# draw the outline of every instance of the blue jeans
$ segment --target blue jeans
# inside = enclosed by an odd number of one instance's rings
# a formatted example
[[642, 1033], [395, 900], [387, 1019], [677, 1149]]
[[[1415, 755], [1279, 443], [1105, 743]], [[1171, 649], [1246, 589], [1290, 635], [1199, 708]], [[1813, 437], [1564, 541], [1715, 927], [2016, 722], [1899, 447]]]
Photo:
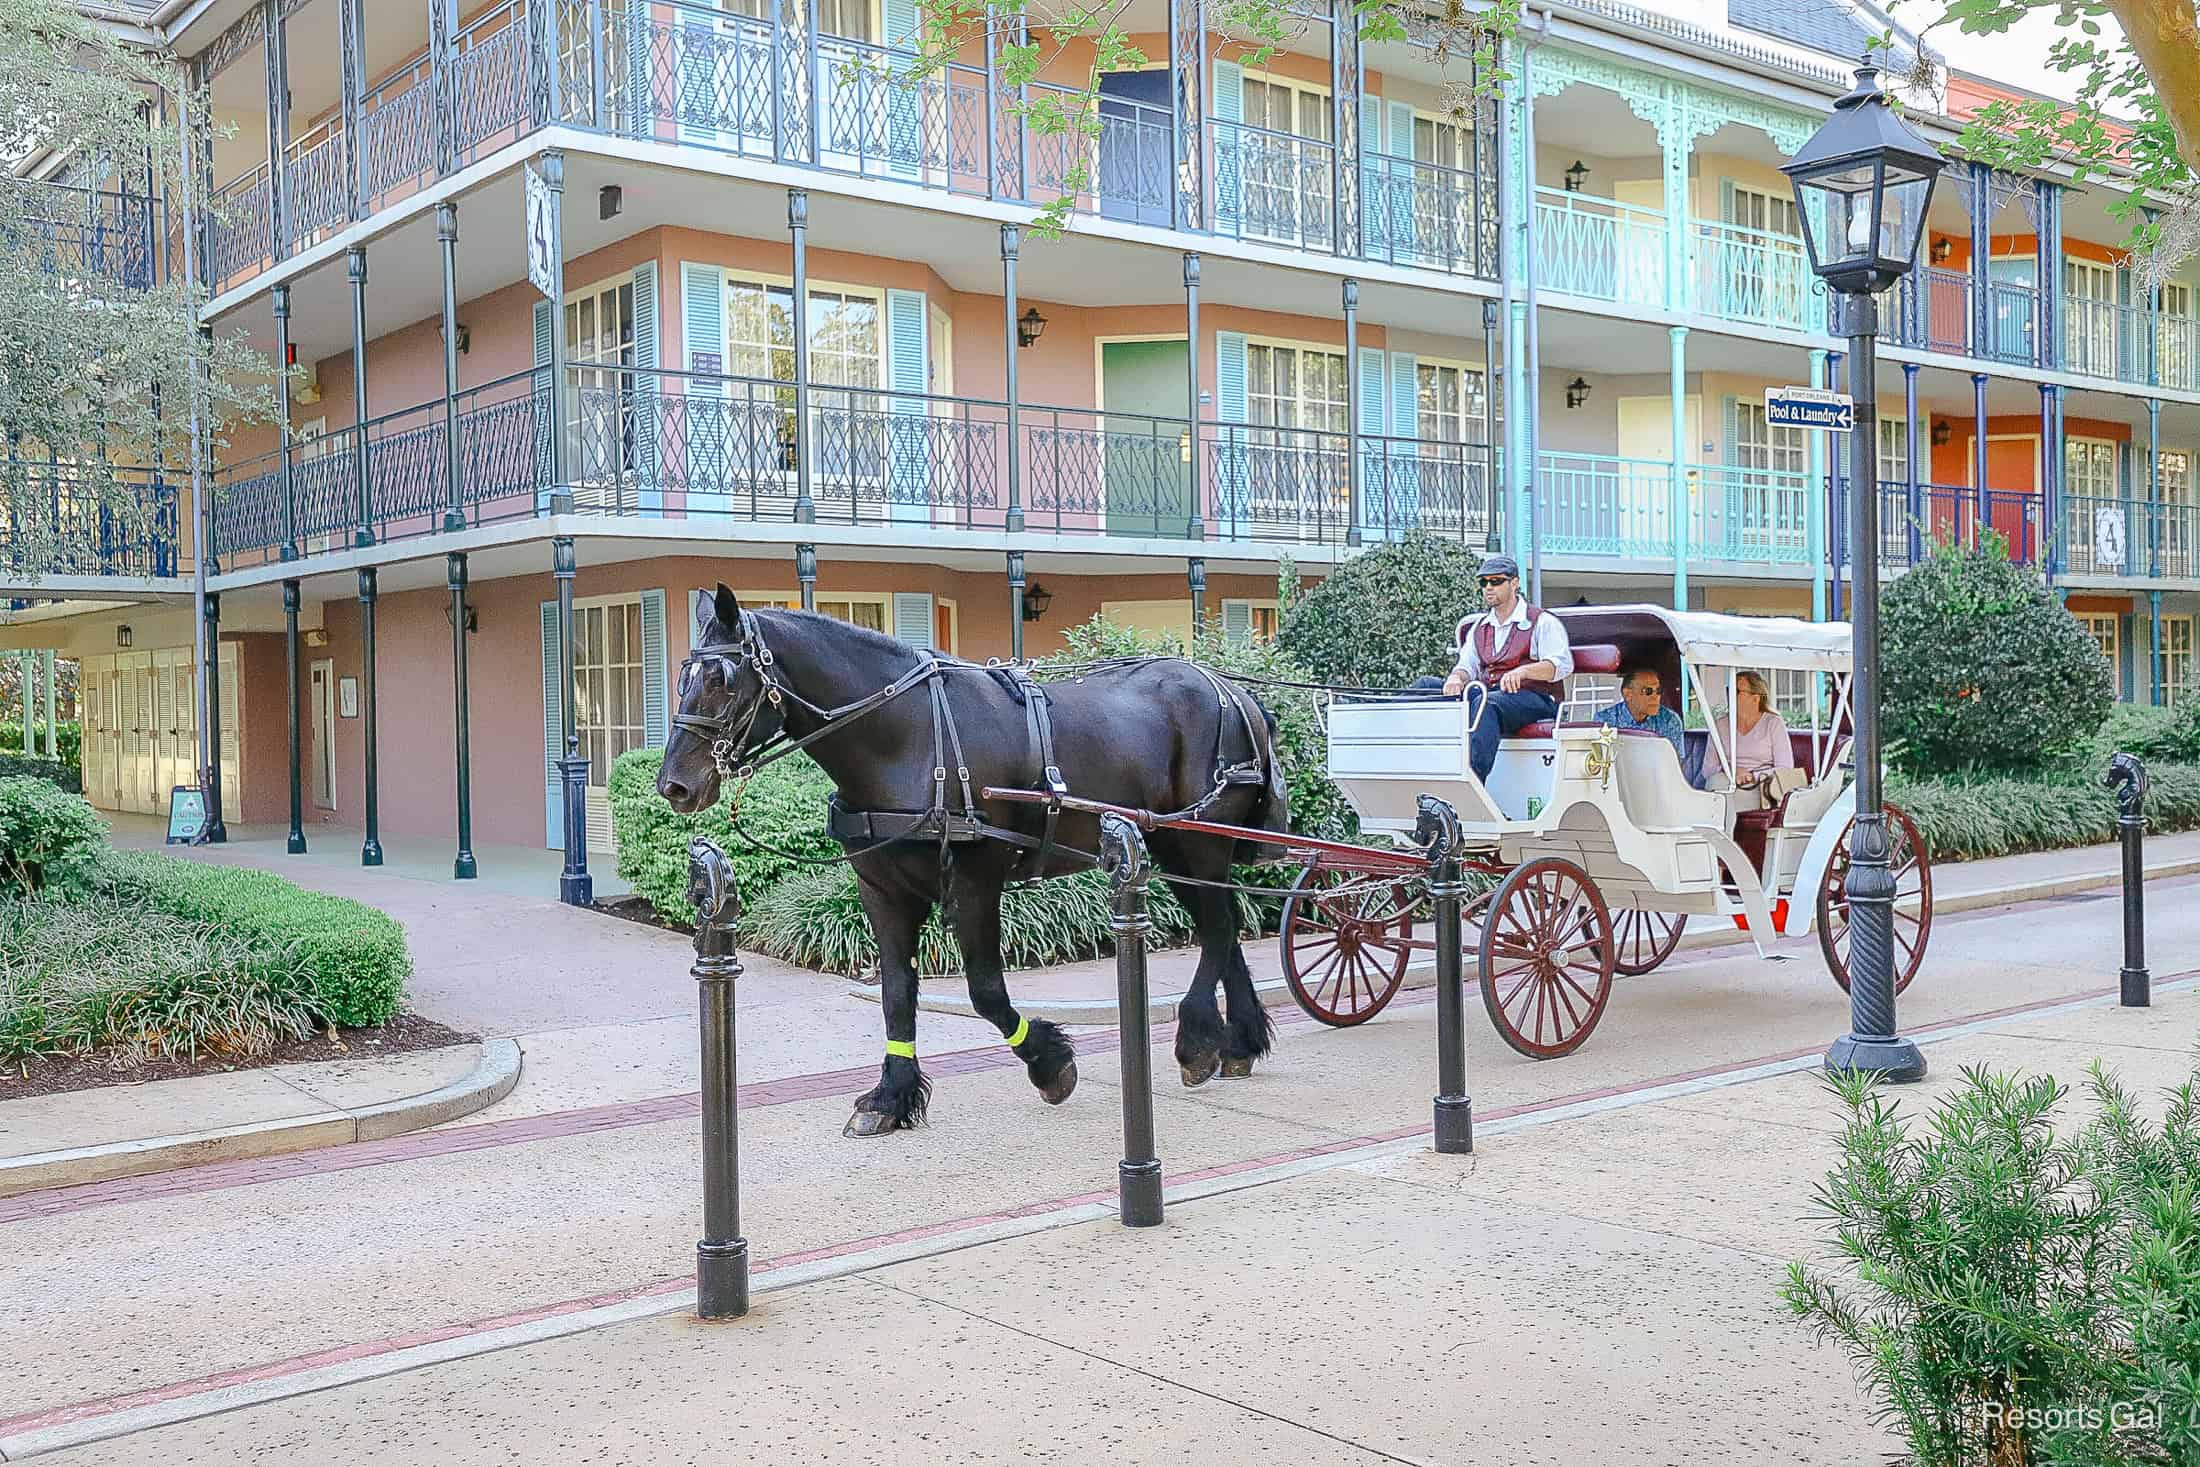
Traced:
[[[1511, 693], [1493, 692], [1478, 684], [1469, 686], [1469, 697], [1486, 699], [1487, 705], [1470, 738], [1470, 765], [1478, 780], [1487, 781], [1493, 769], [1500, 741], [1532, 723], [1556, 718], [1558, 702], [1549, 695], [1525, 690]], [[1424, 675], [1411, 686], [1416, 691], [1440, 693], [1445, 679]]]

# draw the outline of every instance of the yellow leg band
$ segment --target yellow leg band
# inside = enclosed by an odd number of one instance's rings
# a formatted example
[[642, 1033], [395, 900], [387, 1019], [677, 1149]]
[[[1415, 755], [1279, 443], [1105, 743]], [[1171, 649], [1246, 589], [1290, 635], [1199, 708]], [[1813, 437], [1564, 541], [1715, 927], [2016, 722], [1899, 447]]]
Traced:
[[916, 1049], [914, 1043], [910, 1041], [898, 1041], [888, 1040], [885, 1046], [886, 1054], [891, 1057], [896, 1056], [911, 1059], [916, 1059]]
[[1020, 1016], [1016, 1031], [1006, 1041], [1009, 1047], [1013, 1049], [1025, 1042], [1028, 1036], [1030, 1027], [1028, 1019]]

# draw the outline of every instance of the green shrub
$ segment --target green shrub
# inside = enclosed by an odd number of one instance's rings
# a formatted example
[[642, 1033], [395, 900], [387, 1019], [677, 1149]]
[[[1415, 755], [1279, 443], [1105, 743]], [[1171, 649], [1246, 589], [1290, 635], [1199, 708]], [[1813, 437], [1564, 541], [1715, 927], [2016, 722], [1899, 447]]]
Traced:
[[[753, 903], [771, 885], [802, 865], [757, 847], [733, 832], [725, 800], [688, 816], [677, 813], [655, 790], [663, 750], [640, 748], [614, 761], [607, 792], [619, 843], [617, 871], [664, 921], [692, 925], [695, 913], [687, 898], [689, 840], [697, 834], [710, 838], [727, 853], [744, 903]], [[741, 817], [743, 830], [776, 849], [817, 861], [838, 858], [843, 848], [825, 832], [826, 800], [832, 789], [831, 779], [805, 754], [797, 754], [760, 769], [743, 794]]]
[[19, 775], [0, 777], [0, 896], [50, 890], [60, 893], [83, 891], [105, 845], [107, 826], [81, 795], [69, 793], [42, 779]]
[[1482, 553], [1457, 542], [1414, 531], [1398, 541], [1371, 549], [1349, 560], [1297, 599], [1282, 617], [1277, 642], [1283, 653], [1323, 683], [1370, 687], [1401, 687], [1420, 675], [1446, 673], [1457, 657], [1454, 636], [1459, 619], [1484, 605], [1477, 579]]
[[[743, 946], [800, 966], [857, 977], [877, 970], [878, 950], [861, 906], [857, 881], [851, 868], [805, 870], [772, 884], [744, 915]], [[1002, 899], [1003, 964], [1012, 971], [1096, 958], [1111, 950], [1109, 886], [1104, 874], [1090, 871], [1007, 888]], [[1150, 942], [1156, 946], [1181, 945], [1193, 936], [1192, 918], [1158, 879], [1149, 886]], [[942, 928], [936, 911], [920, 931], [916, 968], [922, 976], [961, 974], [963, 959], [954, 937]]]
[[[2030, 775], [1890, 776], [1885, 797], [1913, 818], [1934, 860], [1964, 860], [2101, 843], [2115, 838], [2116, 807], [2112, 792], [2100, 784], [2101, 767], [2072, 765]], [[2149, 790], [2145, 809], [2150, 833], [2167, 833], [2200, 829], [2200, 766], [2155, 761], [2148, 766]]]
[[[2131, 753], [2145, 760], [2169, 759], [2200, 763], [2200, 746], [2186, 749], [2179, 725], [2187, 712], [2200, 714], [2200, 703], [2179, 710], [2119, 702], [2113, 706], [2092, 740], [2090, 753], [2082, 761], [2103, 770], [2110, 755], [2119, 751]], [[2196, 720], [2195, 734], [2200, 734], [2200, 720]]]
[[315, 1013], [328, 1024], [348, 1027], [381, 1024], [396, 1015], [411, 968], [402, 927], [388, 915], [353, 900], [304, 889], [269, 873], [207, 864], [148, 851], [106, 851], [96, 866], [95, 884], [109, 896], [175, 917], [221, 926], [250, 945], [254, 974], [273, 989], [294, 968], [309, 980]]
[[2113, 705], [2113, 674], [2105, 655], [2032, 571], [2011, 564], [1999, 545], [1966, 550], [1941, 543], [1927, 560], [1888, 586], [1882, 610], [1882, 709], [1891, 757], [1915, 773], [2038, 769], [2087, 747]]
[[2017, 1079], [1974, 1070], [1916, 1127], [1864, 1079], [1833, 1084], [1848, 1112], [1839, 1161], [1815, 1194], [1833, 1235], [1834, 1274], [1792, 1264], [1781, 1294], [1795, 1316], [1848, 1353], [1879, 1414], [1901, 1432], [1919, 1466], [2173, 1463], [2200, 1461], [2200, 1120], [2192, 1079], [2173, 1092], [2159, 1130], [2142, 1119], [2131, 1097], [2095, 1064], [2088, 1087], [2099, 1113], [2073, 1134], [2058, 1136], [2053, 1125], [2066, 1090], [2048, 1077]]
[[2164, 757], [2191, 762], [2200, 762], [2200, 699], [2189, 699], [2173, 710], [2169, 725], [2157, 752]]
[[247, 936], [217, 923], [189, 919], [103, 898], [61, 899], [47, 895], [0, 902], [0, 1062], [112, 1049], [138, 1055], [198, 1057], [202, 1052], [246, 1058], [312, 1032], [317, 1008], [311, 971], [301, 962], [266, 962]]
[[21, 776], [36, 778], [70, 794], [80, 793], [82, 789], [81, 769], [74, 765], [40, 759], [29, 759], [10, 754], [0, 753], [0, 778]]
[[[58, 724], [56, 739], [56, 762], [74, 768], [81, 763], [81, 727], [76, 721], [63, 721]], [[0, 751], [24, 751], [24, 736], [22, 723], [18, 720], [0, 721]], [[36, 748], [27, 752], [27, 756], [46, 763], [42, 756], [45, 745], [45, 722], [41, 715], [35, 735]]]

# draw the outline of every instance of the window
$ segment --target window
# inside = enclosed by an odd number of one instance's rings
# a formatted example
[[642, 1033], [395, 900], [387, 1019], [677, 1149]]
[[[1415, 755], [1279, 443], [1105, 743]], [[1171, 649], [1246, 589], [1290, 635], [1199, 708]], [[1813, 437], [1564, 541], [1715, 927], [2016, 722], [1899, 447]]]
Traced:
[[2190, 455], [2186, 452], [2164, 450], [2157, 459], [2161, 505], [2160, 547], [2164, 563], [2158, 569], [2161, 574], [2191, 576], [2191, 549], [2200, 526], [2195, 524]]
[[1247, 74], [1242, 81], [1242, 112], [1247, 131], [1237, 140], [1242, 152], [1243, 203], [1246, 234], [1327, 247], [1331, 220], [1330, 99], [1325, 93], [1277, 78]]
[[2167, 706], [2180, 706], [2194, 691], [2193, 643], [2193, 618], [2189, 615], [2162, 617], [2164, 680], [2164, 701]]
[[1464, 172], [1473, 170], [1474, 133], [1471, 126], [1460, 122], [1416, 114], [1413, 121], [1412, 157], [1416, 161]]
[[2065, 262], [2065, 351], [2070, 370], [2097, 375], [2112, 375], [2115, 369], [2118, 306], [2116, 271], [2110, 266], [2074, 259]]
[[1906, 419], [1880, 417], [1878, 421], [1878, 475], [1883, 482], [1907, 485], [1909, 471], [1908, 450], [1908, 424]]
[[2073, 438], [2066, 442], [2066, 494], [2072, 498], [2114, 499], [2117, 494], [2116, 445], [2110, 441]]
[[2119, 636], [2120, 618], [2114, 613], [2075, 613], [2076, 619], [2100, 647], [2120, 685]]
[[2189, 389], [2194, 386], [2195, 337], [2200, 328], [2193, 318], [2192, 286], [2181, 283], [2164, 283], [2161, 288], [2159, 320], [2156, 327], [2159, 381], [2170, 385]]
[[1763, 403], [1737, 400], [1735, 449], [1737, 466], [1748, 469], [1803, 473], [1807, 465], [1807, 447], [1806, 430], [1768, 425]]
[[1453, 364], [1422, 361], [1416, 365], [1417, 401], [1415, 435], [1424, 440], [1446, 443], [1482, 443], [1486, 406], [1482, 372], [1476, 368]]
[[[883, 595], [860, 595], [856, 596], [816, 596], [813, 601], [816, 612], [872, 631], [887, 632], [887, 597]], [[800, 608], [800, 596], [777, 592], [766, 593], [740, 592], [737, 597], [744, 607], [767, 607], [792, 610]]]
[[1302, 428], [1337, 433], [1347, 432], [1345, 360], [1342, 353], [1291, 346], [1255, 343], [1247, 348], [1249, 418], [1256, 425], [1283, 428]]
[[1784, 237], [1799, 243], [1801, 238], [1793, 197], [1767, 193], [1737, 184], [1731, 187], [1731, 196], [1728, 202], [1728, 223], [1742, 227]]
[[630, 273], [569, 294], [564, 307], [564, 350], [570, 364], [573, 401], [567, 454], [578, 487], [576, 501], [597, 507], [613, 507], [620, 485], [636, 466], [633, 413], [634, 373], [626, 370], [635, 364], [633, 280]]
[[573, 718], [581, 753], [590, 760], [589, 781], [592, 789], [606, 788], [613, 759], [644, 744], [642, 683], [643, 663], [640, 597], [630, 599], [575, 605], [573, 624]]
[[1225, 599], [1223, 603], [1223, 628], [1225, 640], [1235, 645], [1272, 642], [1275, 637], [1280, 616], [1280, 603], [1270, 600]]
[[[812, 461], [821, 478], [818, 497], [849, 498], [856, 477], [875, 482], [878, 465], [859, 475], [853, 459], [857, 451], [877, 438], [849, 419], [849, 414], [875, 415], [884, 407], [875, 393], [884, 380], [884, 315], [880, 296], [874, 292], [812, 284], [809, 297], [809, 372], [813, 388], [811, 412], [821, 430], [809, 436], [819, 447]], [[787, 281], [729, 277], [726, 284], [726, 372], [785, 384], [776, 389], [788, 465], [797, 439], [795, 420], [792, 287]], [[849, 392], [819, 391], [834, 387], [865, 390]]]

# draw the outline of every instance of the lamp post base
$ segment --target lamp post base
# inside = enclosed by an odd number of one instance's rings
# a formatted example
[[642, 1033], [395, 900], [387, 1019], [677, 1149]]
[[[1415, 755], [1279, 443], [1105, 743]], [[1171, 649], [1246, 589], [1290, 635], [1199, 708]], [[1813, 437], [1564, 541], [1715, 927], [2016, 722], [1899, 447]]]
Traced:
[[1922, 1080], [1927, 1072], [1927, 1063], [1921, 1051], [1911, 1040], [1901, 1037], [1860, 1037], [1852, 1033], [1844, 1035], [1833, 1044], [1825, 1057], [1825, 1069], [1836, 1072], [1872, 1071], [1889, 1083], [1912, 1083]]
[[1468, 1097], [1438, 1096], [1434, 1103], [1434, 1151], [1444, 1154], [1471, 1154], [1473, 1149], [1472, 1111], [1471, 1101]]
[[747, 1314], [750, 1302], [748, 1244], [746, 1238], [737, 1238], [729, 1242], [700, 1241], [697, 1245], [697, 1313], [704, 1319], [737, 1318]]

